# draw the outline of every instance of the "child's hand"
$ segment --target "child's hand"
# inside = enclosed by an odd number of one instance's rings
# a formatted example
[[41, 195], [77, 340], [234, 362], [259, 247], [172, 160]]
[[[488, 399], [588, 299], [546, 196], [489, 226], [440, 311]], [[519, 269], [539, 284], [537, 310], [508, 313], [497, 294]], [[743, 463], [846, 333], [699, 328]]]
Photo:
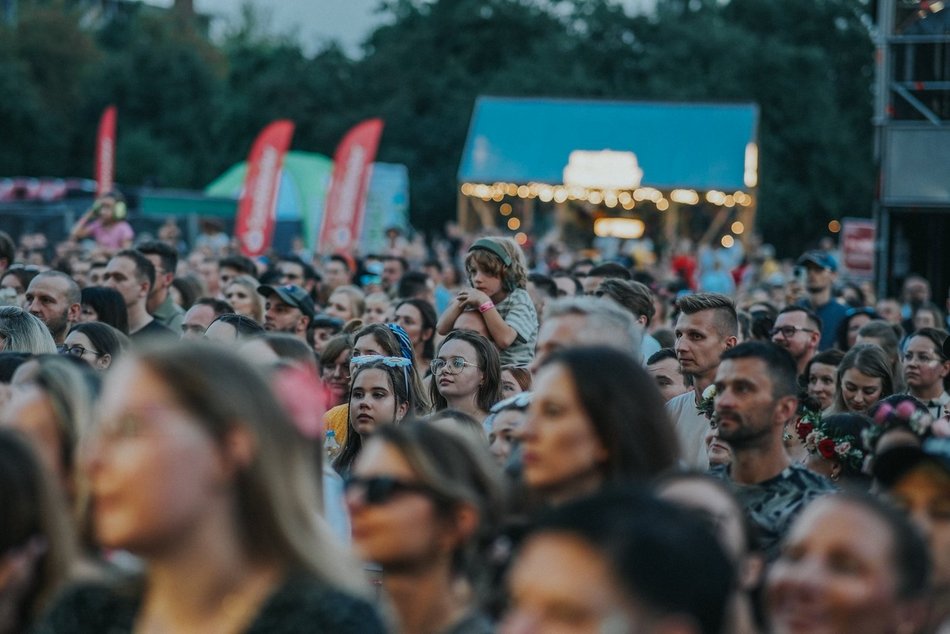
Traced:
[[457, 298], [461, 305], [476, 309], [491, 299], [483, 292], [476, 289], [466, 289], [458, 293]]

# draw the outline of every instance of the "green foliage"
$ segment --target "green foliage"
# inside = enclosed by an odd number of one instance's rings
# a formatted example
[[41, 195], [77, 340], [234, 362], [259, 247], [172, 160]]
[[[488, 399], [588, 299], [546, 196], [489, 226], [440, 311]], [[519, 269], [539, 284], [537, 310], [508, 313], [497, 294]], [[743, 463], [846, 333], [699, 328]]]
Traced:
[[379, 115], [386, 123], [379, 160], [404, 163], [410, 168], [413, 222], [422, 229], [436, 229], [455, 214], [456, 173], [475, 98], [480, 94], [662, 100], [753, 101], [761, 106], [759, 224], [766, 238], [792, 253], [822, 232], [829, 218], [866, 213], [870, 206], [873, 179], [871, 111], [872, 55], [867, 0], [730, 0], [659, 0], [655, 15], [629, 16], [611, 0], [384, 0], [379, 7], [388, 20], [367, 38], [361, 59], [348, 59], [335, 44], [310, 57], [293, 38], [266, 36], [265, 16], [246, 10], [242, 22], [217, 44], [179, 14], [136, 5], [93, 31], [61, 2], [23, 2], [18, 27], [0, 33], [0, 126], [0, 174], [90, 175], [96, 120], [106, 103], [119, 107], [118, 180], [129, 185], [148, 183], [172, 187], [201, 187], [234, 162], [244, 158], [257, 131], [274, 118], [291, 118], [297, 123], [293, 147], [330, 154], [345, 131], [361, 119]]

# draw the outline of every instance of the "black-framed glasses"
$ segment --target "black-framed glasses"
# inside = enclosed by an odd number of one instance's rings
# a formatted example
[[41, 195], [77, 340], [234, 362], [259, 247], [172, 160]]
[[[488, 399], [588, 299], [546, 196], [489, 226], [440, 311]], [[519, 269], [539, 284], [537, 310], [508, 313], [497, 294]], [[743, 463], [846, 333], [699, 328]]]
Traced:
[[352, 492], [359, 492], [364, 503], [371, 505], [381, 505], [387, 503], [394, 497], [403, 493], [418, 493], [434, 497], [436, 494], [434, 490], [423, 484], [410, 482], [387, 476], [361, 477], [351, 475], [344, 478], [344, 493], [348, 495]]
[[100, 357], [104, 354], [87, 349], [80, 345], [75, 345], [67, 347], [65, 345], [60, 349], [60, 353], [81, 358], [87, 353], [94, 355], [96, 357]]
[[440, 372], [444, 371], [450, 374], [458, 374], [462, 372], [466, 366], [477, 367], [479, 365], [468, 362], [462, 357], [458, 356], [454, 356], [447, 360], [443, 359], [433, 359], [430, 364], [430, 369], [433, 375], [439, 374]]
[[783, 326], [781, 327], [776, 327], [769, 331], [770, 338], [780, 334], [787, 339], [795, 336], [798, 331], [811, 333], [818, 332], [813, 329], [796, 327], [794, 326]]

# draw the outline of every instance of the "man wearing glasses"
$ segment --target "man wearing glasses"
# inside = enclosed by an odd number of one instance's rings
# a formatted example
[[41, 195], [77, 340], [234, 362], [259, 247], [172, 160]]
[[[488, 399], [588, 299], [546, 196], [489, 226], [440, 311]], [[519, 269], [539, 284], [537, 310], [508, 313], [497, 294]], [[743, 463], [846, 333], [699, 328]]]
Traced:
[[792, 305], [785, 308], [779, 312], [773, 328], [770, 333], [772, 342], [788, 351], [796, 363], [800, 383], [808, 363], [817, 352], [821, 336], [822, 327], [821, 320], [814, 312], [801, 306]]

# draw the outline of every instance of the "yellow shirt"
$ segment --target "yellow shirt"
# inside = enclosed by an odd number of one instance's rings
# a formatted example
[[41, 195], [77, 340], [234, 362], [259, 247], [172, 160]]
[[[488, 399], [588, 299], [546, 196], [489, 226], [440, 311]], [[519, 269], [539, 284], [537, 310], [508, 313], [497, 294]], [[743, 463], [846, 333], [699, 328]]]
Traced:
[[332, 408], [325, 413], [323, 418], [326, 431], [333, 430], [337, 441], [341, 448], [345, 445], [349, 429], [348, 416], [348, 402]]

